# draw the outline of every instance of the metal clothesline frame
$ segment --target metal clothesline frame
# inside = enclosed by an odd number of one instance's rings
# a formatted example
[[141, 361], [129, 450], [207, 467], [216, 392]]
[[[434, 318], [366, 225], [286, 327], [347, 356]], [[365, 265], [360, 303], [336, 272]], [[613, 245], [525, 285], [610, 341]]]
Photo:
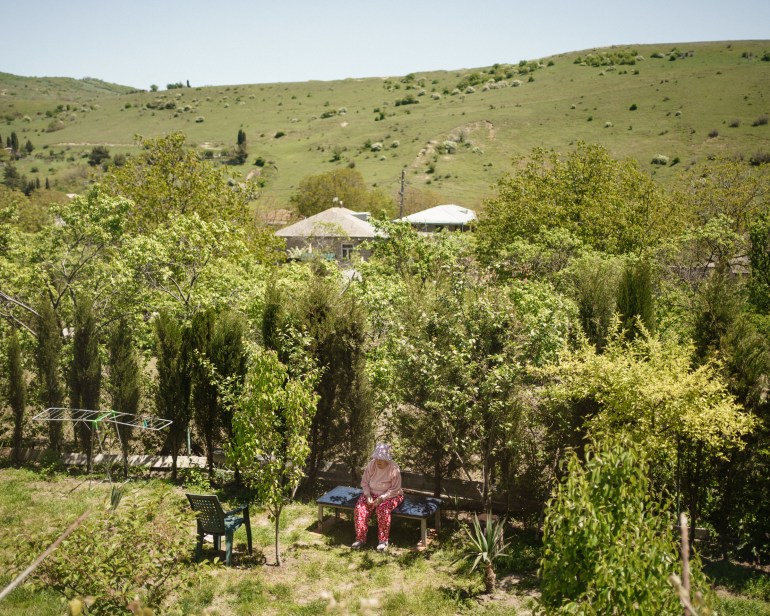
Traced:
[[157, 431], [163, 429], [174, 423], [170, 420], [147, 415], [137, 415], [110, 410], [77, 409], [65, 407], [50, 407], [32, 417], [32, 420], [41, 421], [70, 421], [74, 423], [84, 423], [94, 430], [101, 423], [108, 423], [148, 430]]

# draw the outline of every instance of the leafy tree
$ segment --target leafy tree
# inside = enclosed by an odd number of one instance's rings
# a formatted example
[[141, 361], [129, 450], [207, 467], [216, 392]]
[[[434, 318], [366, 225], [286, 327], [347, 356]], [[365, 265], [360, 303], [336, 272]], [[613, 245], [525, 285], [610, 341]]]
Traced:
[[225, 275], [227, 261], [244, 255], [245, 247], [241, 235], [224, 222], [203, 220], [197, 213], [177, 216], [166, 225], [154, 229], [146, 234], [132, 237], [126, 246], [125, 257], [131, 268], [148, 288], [159, 293], [161, 297], [160, 301], [169, 300], [188, 317], [203, 306], [216, 304], [232, 294], [232, 288], [237, 285]]
[[268, 350], [257, 353], [249, 370], [243, 391], [237, 404], [233, 419], [233, 436], [226, 448], [228, 459], [242, 471], [245, 483], [256, 490], [259, 499], [267, 508], [274, 523], [276, 565], [281, 566], [279, 534], [281, 512], [287, 500], [293, 497], [303, 475], [303, 469], [309, 452], [308, 433], [315, 409], [316, 397], [313, 391], [314, 373], [296, 362], [291, 369], [280, 362], [275, 352]]
[[[70, 397], [70, 407], [73, 409], [100, 410], [101, 376], [101, 363], [98, 345], [98, 337], [92, 303], [84, 297], [75, 302], [74, 336], [73, 341], [72, 361], [69, 373]], [[77, 436], [86, 455], [88, 472], [92, 472], [93, 436], [92, 428], [84, 422], [76, 422]]]
[[214, 447], [221, 425], [221, 418], [219, 412], [217, 385], [212, 381], [208, 355], [211, 345], [216, 316], [214, 309], [207, 309], [197, 312], [192, 318], [190, 335], [191, 353], [193, 359], [192, 370], [192, 404], [196, 425], [204, 439], [209, 477], [213, 477], [213, 455]]
[[93, 147], [88, 157], [88, 164], [93, 167], [99, 166], [105, 161], [109, 159], [110, 157], [109, 149], [103, 145], [98, 145]]
[[169, 428], [167, 443], [170, 448], [172, 460], [172, 480], [177, 481], [177, 458], [184, 441], [189, 426], [191, 415], [190, 395], [191, 391], [191, 365], [190, 350], [185, 341], [189, 331], [167, 312], [162, 311], [155, 320], [155, 350], [158, 385], [156, 392], [156, 405], [160, 416], [173, 421]]
[[219, 221], [230, 224], [240, 224], [245, 220], [246, 206], [253, 195], [253, 186], [239, 182], [232, 184], [225, 170], [199, 158], [194, 151], [186, 147], [184, 134], [174, 133], [169, 135], [150, 140], [141, 140], [142, 153], [128, 159], [125, 165], [115, 169], [113, 173], [105, 178], [105, 186], [110, 193], [131, 199], [134, 205], [129, 214], [129, 228], [144, 233], [150, 232], [159, 226], [167, 226], [180, 216], [196, 214], [205, 222]]
[[[231, 310], [225, 310], [218, 315], [213, 330], [207, 357], [210, 362], [209, 368], [211, 372], [210, 377], [214, 382], [217, 392], [218, 411], [221, 424], [228, 438], [232, 438], [233, 429], [232, 420], [232, 408], [229, 400], [237, 399], [242, 388], [247, 368], [247, 354], [244, 339], [246, 332], [246, 326], [241, 316]], [[239, 481], [239, 470], [236, 466], [236, 481]]]
[[262, 319], [262, 338], [267, 348], [276, 350], [281, 361], [288, 363], [297, 343], [290, 332], [296, 329], [307, 337], [309, 358], [320, 371], [316, 386], [318, 405], [311, 425], [309, 437], [310, 452], [307, 466], [309, 483], [313, 482], [322, 463], [337, 459], [344, 461], [354, 479], [359, 476], [374, 440], [374, 414], [366, 365], [367, 330], [366, 315], [361, 302], [350, 293], [344, 292], [337, 276], [316, 272], [308, 282], [288, 292], [280, 292], [273, 281], [267, 290]]
[[564, 272], [564, 276], [569, 282], [569, 292], [577, 304], [579, 318], [582, 330], [588, 340], [599, 352], [603, 349], [611, 332], [613, 318], [617, 305], [617, 291], [620, 275], [618, 259], [592, 251], [574, 260]]
[[617, 161], [611, 158], [607, 150], [600, 146], [580, 143], [575, 150], [562, 157], [555, 152], [536, 148], [528, 158], [519, 160], [519, 170], [498, 180], [497, 195], [487, 202], [477, 225], [477, 235], [480, 257], [486, 262], [493, 262], [496, 254], [516, 238], [532, 238], [546, 228], [563, 228], [593, 248], [612, 253], [636, 252], [676, 233], [680, 213], [675, 205], [650, 177], [639, 169], [635, 160]]
[[16, 464], [21, 463], [21, 451], [27, 388], [25, 379], [20, 346], [17, 332], [15, 328], [11, 330], [7, 346], [8, 394], [8, 398], [13, 415], [13, 459]]
[[[46, 408], [54, 408], [62, 406], [63, 393], [61, 383], [61, 370], [60, 366], [62, 350], [61, 329], [54, 311], [49, 300], [45, 298], [40, 301], [37, 309], [38, 313], [36, 360], [40, 389], [41, 401]], [[58, 453], [61, 449], [62, 427], [61, 422], [53, 421], [48, 423], [49, 445], [52, 450]]]
[[28, 139], [25, 144], [24, 149], [27, 155], [31, 154], [34, 150], [34, 147], [30, 140]]
[[622, 328], [630, 339], [640, 334], [642, 328], [649, 332], [655, 332], [655, 312], [653, 295], [651, 266], [648, 260], [627, 261], [618, 290], [617, 308], [620, 316]]
[[[543, 533], [543, 555], [540, 567], [542, 602], [546, 614], [661, 614], [680, 615], [682, 611], [678, 596], [668, 581], [669, 576], [679, 572], [677, 547], [664, 508], [652, 498], [652, 491], [648, 478], [648, 460], [639, 447], [630, 442], [620, 440], [586, 447], [584, 464], [574, 452], [567, 461], [567, 476], [557, 488], [548, 506]], [[690, 560], [694, 588], [708, 591], [699, 560]]]
[[[121, 319], [110, 340], [109, 371], [109, 390], [112, 400], [112, 409], [117, 413], [134, 415], [138, 413], [140, 397], [140, 367], [133, 345], [133, 338], [129, 324], [126, 319]], [[128, 454], [133, 430], [131, 426], [119, 422], [115, 425], [119, 436], [123, 459], [124, 476], [128, 478]]]
[[375, 217], [391, 217], [395, 207], [392, 200], [379, 191], [368, 189], [360, 172], [354, 169], [342, 168], [317, 175], [304, 177], [301, 181], [295, 193], [291, 196], [290, 201], [302, 216], [311, 216], [332, 207], [341, 206], [354, 211], [368, 211]]

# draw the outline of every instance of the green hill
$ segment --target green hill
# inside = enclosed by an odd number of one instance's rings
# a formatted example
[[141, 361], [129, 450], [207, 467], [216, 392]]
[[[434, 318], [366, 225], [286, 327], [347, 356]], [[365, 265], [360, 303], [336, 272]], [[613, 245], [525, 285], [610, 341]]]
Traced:
[[[491, 193], [490, 184], [511, 168], [510, 159], [539, 146], [563, 150], [580, 140], [605, 145], [617, 158], [632, 157], [664, 182], [682, 168], [722, 155], [750, 158], [770, 155], [770, 40], [627, 46], [579, 51], [510, 65], [386, 77], [335, 81], [179, 88], [149, 93], [90, 79], [26, 78], [0, 73], [0, 134], [4, 141], [13, 130], [22, 144], [29, 140], [35, 148], [32, 155], [16, 163], [20, 172], [68, 191], [79, 189], [97, 173], [84, 160], [94, 145], [107, 145], [111, 154], [136, 152], [135, 135], [150, 137], [182, 130], [190, 142], [215, 159], [234, 144], [240, 128], [246, 133], [249, 155], [245, 164], [231, 168], [242, 177], [261, 175], [266, 183], [262, 198], [267, 207], [283, 207], [301, 178], [343, 166], [355, 166], [368, 182], [396, 195], [404, 168], [408, 187], [431, 192], [444, 201], [476, 207]], [[667, 156], [668, 164], [651, 164], [657, 155]]]

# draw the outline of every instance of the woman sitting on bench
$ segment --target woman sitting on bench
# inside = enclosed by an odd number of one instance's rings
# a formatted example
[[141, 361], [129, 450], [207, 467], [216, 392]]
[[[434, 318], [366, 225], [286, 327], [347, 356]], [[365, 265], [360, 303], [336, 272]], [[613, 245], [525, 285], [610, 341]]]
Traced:
[[372, 454], [372, 458], [365, 468], [361, 482], [363, 491], [356, 504], [354, 511], [354, 524], [356, 540], [351, 547], [357, 550], [365, 545], [368, 526], [368, 522], [372, 512], [376, 510], [378, 523], [378, 542], [377, 550], [381, 552], [387, 549], [391, 522], [391, 512], [403, 501], [403, 494], [401, 488], [401, 476], [399, 467], [393, 462], [391, 450], [391, 446], [385, 443], [378, 443]]

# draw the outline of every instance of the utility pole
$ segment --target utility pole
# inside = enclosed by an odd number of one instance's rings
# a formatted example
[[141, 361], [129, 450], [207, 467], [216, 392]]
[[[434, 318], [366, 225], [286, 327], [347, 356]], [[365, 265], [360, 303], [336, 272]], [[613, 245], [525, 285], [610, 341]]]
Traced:
[[405, 172], [402, 168], [401, 177], [401, 186], [399, 194], [399, 218], [403, 218], [404, 197], [405, 193]]

